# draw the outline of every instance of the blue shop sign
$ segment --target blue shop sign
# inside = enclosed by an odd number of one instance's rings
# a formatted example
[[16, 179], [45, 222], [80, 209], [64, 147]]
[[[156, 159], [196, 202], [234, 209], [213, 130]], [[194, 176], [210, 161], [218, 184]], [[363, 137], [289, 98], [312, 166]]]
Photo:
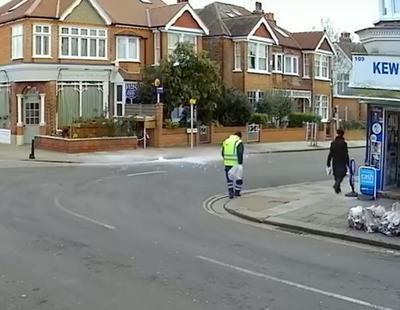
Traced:
[[377, 169], [370, 167], [363, 166], [359, 168], [359, 189], [360, 193], [366, 196], [371, 196], [375, 198], [376, 198], [377, 186]]

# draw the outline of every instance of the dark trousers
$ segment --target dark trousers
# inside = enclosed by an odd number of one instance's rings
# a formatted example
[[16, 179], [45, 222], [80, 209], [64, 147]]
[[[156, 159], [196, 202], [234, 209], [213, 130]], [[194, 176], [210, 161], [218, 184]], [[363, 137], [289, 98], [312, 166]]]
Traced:
[[334, 176], [335, 180], [334, 187], [336, 193], [340, 193], [341, 191], [341, 184], [345, 176], [341, 175], [336, 175]]
[[238, 180], [231, 180], [229, 177], [228, 173], [232, 166], [225, 166], [225, 174], [228, 187], [228, 193], [230, 198], [232, 198], [235, 196], [240, 196], [240, 193], [242, 189], [243, 181], [242, 179]]

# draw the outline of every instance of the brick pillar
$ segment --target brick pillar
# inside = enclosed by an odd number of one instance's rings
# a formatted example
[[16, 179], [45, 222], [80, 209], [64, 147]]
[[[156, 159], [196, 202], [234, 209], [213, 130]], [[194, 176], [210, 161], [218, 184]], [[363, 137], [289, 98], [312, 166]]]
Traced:
[[215, 144], [214, 139], [215, 139], [214, 136], [215, 124], [213, 123], [211, 123], [210, 128], [210, 143], [211, 145]]
[[162, 141], [163, 121], [163, 104], [161, 103], [157, 103], [156, 106], [155, 116], [156, 120], [155, 119], [156, 124], [156, 128], [154, 130], [154, 146], [157, 147], [161, 147]]

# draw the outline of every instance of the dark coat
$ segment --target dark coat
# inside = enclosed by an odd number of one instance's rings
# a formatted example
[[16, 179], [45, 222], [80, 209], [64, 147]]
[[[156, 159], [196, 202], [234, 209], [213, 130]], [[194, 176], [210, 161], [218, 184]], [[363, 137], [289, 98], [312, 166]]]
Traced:
[[333, 173], [335, 176], [344, 177], [347, 171], [347, 167], [349, 167], [349, 162], [350, 162], [349, 158], [348, 149], [347, 143], [345, 142], [344, 138], [338, 136], [335, 140], [331, 143], [330, 150], [327, 161], [327, 166], [331, 168], [331, 161], [333, 164]]

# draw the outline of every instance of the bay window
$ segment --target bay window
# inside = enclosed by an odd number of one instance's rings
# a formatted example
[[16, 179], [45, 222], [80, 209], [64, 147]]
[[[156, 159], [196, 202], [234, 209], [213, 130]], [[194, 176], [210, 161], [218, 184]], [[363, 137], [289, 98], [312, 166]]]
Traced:
[[160, 32], [154, 32], [153, 36], [154, 42], [154, 63], [155, 65], [159, 65], [160, 64], [161, 56], [161, 37]]
[[348, 73], [341, 73], [343, 74], [338, 74], [337, 89], [337, 94], [341, 95], [346, 93], [348, 89], [350, 80], [350, 77]]
[[33, 28], [33, 56], [36, 57], [50, 57], [51, 55], [51, 43], [50, 45], [51, 39], [51, 29], [49, 25], [34, 25]]
[[248, 71], [263, 72], [268, 72], [268, 45], [260, 43], [250, 42], [248, 44]]
[[107, 56], [106, 52], [107, 46], [107, 35], [106, 30], [102, 29], [95, 29], [71, 27], [61, 27], [60, 36], [60, 57], [65, 58], [78, 58], [101, 59], [105, 59]]
[[172, 32], [168, 33], [168, 55], [171, 55], [174, 51], [179, 43], [183, 43], [188, 42], [192, 44], [195, 51], [197, 50], [197, 37], [196, 35], [185, 33]]
[[273, 72], [276, 73], [283, 73], [283, 54], [273, 54]]
[[315, 57], [315, 78], [324, 79], [329, 79], [330, 77], [329, 68], [330, 70], [330, 56], [326, 55], [316, 54]]
[[20, 25], [16, 25], [12, 26], [12, 56], [11, 54], [12, 59], [16, 59], [23, 58], [23, 24], [18, 24]]
[[310, 54], [303, 54], [303, 77], [305, 78], [309, 78], [310, 76]]
[[248, 91], [247, 94], [248, 100], [253, 109], [256, 110], [258, 103], [264, 99], [265, 93], [259, 90], [254, 90], [252, 91]]
[[240, 42], [234, 42], [234, 70], [237, 71], [241, 71], [241, 47]]
[[329, 105], [328, 107], [329, 101], [329, 97], [325, 95], [316, 95], [315, 98], [315, 114], [320, 116], [322, 120], [327, 120], [329, 117]]
[[285, 55], [284, 58], [284, 73], [288, 75], [298, 75], [298, 58], [297, 56]]
[[128, 61], [139, 62], [140, 60], [140, 46], [139, 39], [135, 37], [122, 36], [118, 36], [120, 37], [117, 37], [117, 60], [120, 61]]

